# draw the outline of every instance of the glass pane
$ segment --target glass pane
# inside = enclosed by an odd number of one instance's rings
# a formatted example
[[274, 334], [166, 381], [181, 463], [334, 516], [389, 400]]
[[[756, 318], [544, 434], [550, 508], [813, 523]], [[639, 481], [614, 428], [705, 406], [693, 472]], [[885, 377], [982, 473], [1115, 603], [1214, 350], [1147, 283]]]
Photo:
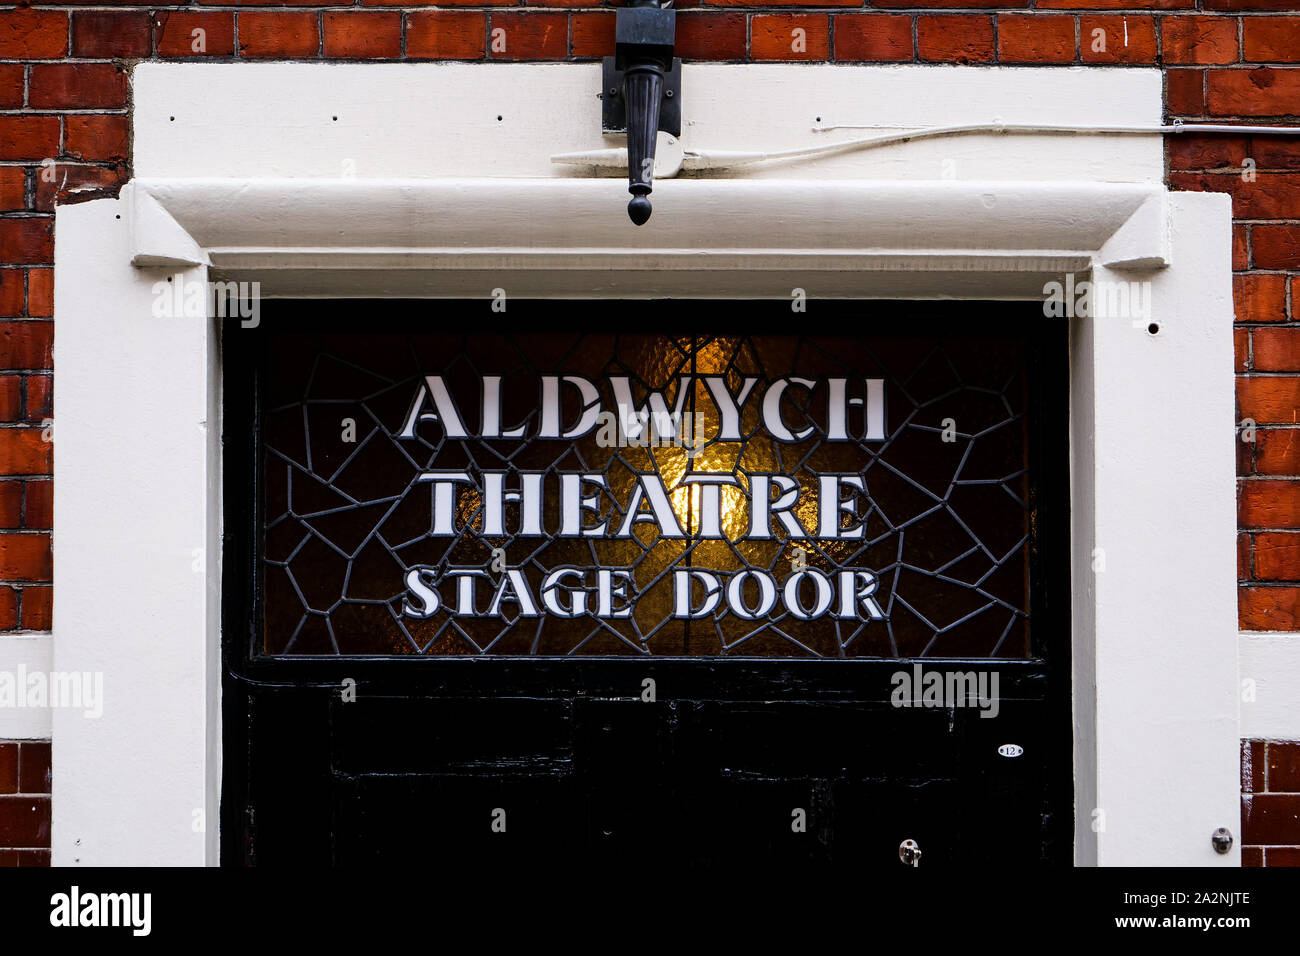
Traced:
[[1029, 482], [1025, 343], [1021, 339], [539, 334], [535, 335], [280, 334], [272, 337], [263, 399], [263, 653], [273, 655], [612, 655], [804, 657], [1028, 657]]

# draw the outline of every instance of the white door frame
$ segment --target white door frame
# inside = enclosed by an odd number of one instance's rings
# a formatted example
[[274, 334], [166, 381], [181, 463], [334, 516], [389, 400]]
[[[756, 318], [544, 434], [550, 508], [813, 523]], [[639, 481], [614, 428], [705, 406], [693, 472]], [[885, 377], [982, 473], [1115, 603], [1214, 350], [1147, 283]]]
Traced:
[[[135, 179], [118, 198], [57, 209], [54, 670], [104, 673], [104, 716], [54, 710], [53, 857], [55, 865], [215, 864], [220, 776], [221, 371], [216, 319], [158, 316], [167, 289], [215, 278], [260, 281], [264, 295], [463, 296], [533, 296], [787, 297], [796, 286], [817, 297], [1034, 298], [1066, 271], [1099, 282], [1149, 282], [1149, 316], [1072, 319], [1070, 428], [1076, 858], [1080, 864], [1238, 865], [1239, 853], [1215, 854], [1209, 835], [1239, 821], [1234, 459], [1229, 441], [1234, 418], [1229, 197], [1163, 190], [1159, 143], [1095, 137], [1099, 142], [972, 137], [924, 152], [923, 168], [865, 153], [804, 166], [656, 183], [654, 219], [641, 231], [626, 222], [624, 182], [550, 167], [548, 153], [598, 146], [598, 65], [385, 66], [148, 64], [134, 71]], [[684, 143], [767, 149], [814, 140], [806, 113], [855, 119], [868, 101], [897, 127], [996, 109], [1008, 122], [1031, 122], [1064, 109], [1109, 112], [1106, 123], [1151, 123], [1160, 117], [1159, 71], [687, 65]], [[393, 112], [406, 109], [402, 146], [394, 148]], [[267, 109], [243, 117], [251, 83]], [[934, 176], [949, 164], [978, 178]], [[323, 103], [320, 117], [303, 118], [303, 103]]]

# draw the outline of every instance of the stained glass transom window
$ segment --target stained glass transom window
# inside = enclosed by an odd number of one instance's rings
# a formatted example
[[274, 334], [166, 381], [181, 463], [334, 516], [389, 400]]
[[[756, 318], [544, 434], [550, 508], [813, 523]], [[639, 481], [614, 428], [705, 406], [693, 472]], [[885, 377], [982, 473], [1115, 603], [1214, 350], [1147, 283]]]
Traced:
[[270, 655], [621, 656], [809, 658], [1028, 657], [1032, 522], [1026, 343], [1016, 338], [629, 334], [309, 334], [272, 334], [261, 399], [262, 652]]

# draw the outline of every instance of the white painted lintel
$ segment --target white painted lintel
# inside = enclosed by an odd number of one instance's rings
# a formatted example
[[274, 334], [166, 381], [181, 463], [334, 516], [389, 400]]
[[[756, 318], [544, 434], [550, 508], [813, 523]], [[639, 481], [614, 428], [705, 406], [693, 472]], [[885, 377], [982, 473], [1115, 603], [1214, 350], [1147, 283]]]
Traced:
[[907, 278], [928, 273], [1023, 273], [1022, 295], [1041, 294], [1040, 278], [1088, 269], [1093, 263], [1128, 269], [1161, 269], [1171, 262], [1165, 191], [1155, 185], [1060, 182], [910, 182], [861, 180], [695, 179], [659, 182], [654, 192], [655, 212], [649, 224], [638, 229], [626, 219], [624, 184], [608, 179], [480, 179], [435, 180], [136, 180], [127, 187], [131, 205], [151, 224], [147, 258], [137, 236], [133, 260], [138, 265], [209, 262], [224, 277], [258, 276], [271, 284], [270, 295], [350, 295], [358, 271], [383, 271], [388, 294], [466, 294], [459, 281], [468, 274], [508, 270], [524, 277], [517, 294], [585, 295], [596, 281], [601, 294], [649, 294], [652, 290], [625, 275], [674, 271], [732, 275], [736, 289], [719, 287], [719, 294], [789, 294], [785, 274], [823, 273], [811, 294], [931, 296], [944, 284]]

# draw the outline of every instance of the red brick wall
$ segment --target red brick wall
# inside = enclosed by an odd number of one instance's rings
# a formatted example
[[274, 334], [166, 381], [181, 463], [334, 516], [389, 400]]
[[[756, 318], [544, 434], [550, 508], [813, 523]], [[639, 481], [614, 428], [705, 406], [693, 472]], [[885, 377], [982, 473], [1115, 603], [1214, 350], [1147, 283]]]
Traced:
[[1243, 744], [1242, 765], [1242, 861], [1244, 866], [1300, 866], [1300, 786], [1300, 741], [1245, 740]]
[[50, 806], [51, 748], [49, 742], [0, 742], [0, 866], [48, 866], [50, 859]]
[[[405, 0], [248, 0], [244, 4], [209, 0], [166, 6], [113, 1], [111, 10], [54, 1], [0, 8], [0, 630], [49, 628], [51, 598], [51, 447], [40, 426], [51, 410], [52, 204], [108, 194], [129, 177], [129, 65], [139, 59], [503, 59], [590, 59], [612, 52], [614, 10], [583, 0], [538, 0], [523, 8], [506, 0], [441, 0], [437, 5]], [[1300, 123], [1300, 15], [1287, 15], [1297, 0], [893, 0], [866, 6], [862, 0], [679, 0], [678, 50], [686, 60], [824, 60], [893, 63], [1160, 65], [1165, 72], [1168, 116], [1225, 122]], [[1169, 138], [1170, 183], [1176, 188], [1227, 191], [1234, 196], [1234, 254], [1239, 417], [1255, 421], [1254, 442], [1238, 442], [1240, 623], [1247, 630], [1300, 630], [1300, 357], [1295, 299], [1300, 286], [1300, 138], [1181, 136]], [[504, 29], [505, 50], [490, 51], [491, 30]], [[1269, 862], [1295, 858], [1272, 849]]]

